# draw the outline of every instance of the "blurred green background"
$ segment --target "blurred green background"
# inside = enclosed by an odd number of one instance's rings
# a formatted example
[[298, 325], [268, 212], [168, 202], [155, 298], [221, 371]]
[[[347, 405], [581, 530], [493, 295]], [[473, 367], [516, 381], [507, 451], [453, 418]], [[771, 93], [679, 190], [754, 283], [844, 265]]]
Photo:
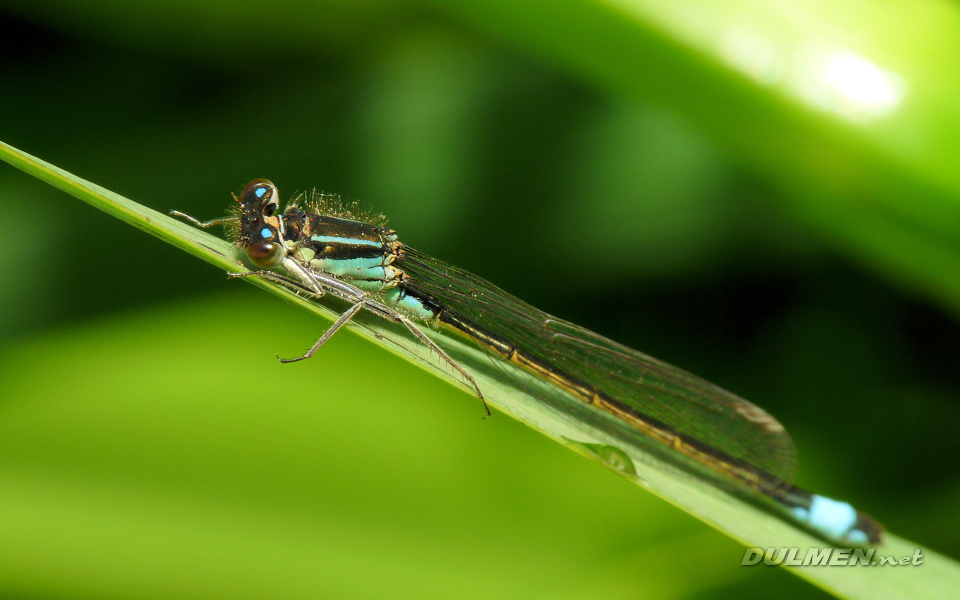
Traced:
[[[925, 3], [921, 22], [942, 24], [880, 44], [912, 5], [892, 3], [871, 23], [804, 1], [790, 34], [819, 49], [841, 39], [896, 72], [886, 106], [792, 92], [790, 64], [770, 66], [754, 45], [707, 47], [731, 15], [784, 44], [793, 43], [764, 3], [691, 3], [683, 13], [649, 1], [628, 16], [591, 2], [489, 2], [70, 2], [0, 1], [0, 139], [145, 205], [211, 218], [252, 178], [269, 177], [286, 194], [316, 186], [377, 207], [407, 243], [479, 274], [532, 304], [708, 378], [768, 409], [788, 427], [800, 451], [800, 485], [856, 504], [899, 535], [959, 558], [960, 298], [960, 206], [957, 191], [957, 75], [924, 62], [960, 23], [954, 3]], [[0, 267], [0, 598], [476, 598], [734, 598], [775, 588], [796, 598], [824, 595], [781, 569], [740, 567], [740, 545], [500, 414], [483, 422], [477, 400], [353, 335], [340, 335], [309, 363], [281, 367], [273, 357], [304, 351], [327, 325], [13, 169], [0, 166], [1, 237], [14, 252]]]

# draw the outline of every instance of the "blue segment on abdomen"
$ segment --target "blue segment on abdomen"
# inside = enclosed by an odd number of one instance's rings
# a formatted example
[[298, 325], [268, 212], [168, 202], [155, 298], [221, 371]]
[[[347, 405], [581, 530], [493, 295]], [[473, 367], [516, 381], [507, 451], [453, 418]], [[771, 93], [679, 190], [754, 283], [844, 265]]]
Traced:
[[812, 495], [810, 509], [803, 507], [793, 507], [792, 512], [797, 518], [814, 528], [833, 538], [842, 540], [857, 544], [864, 544], [868, 542], [868, 537], [866, 533], [855, 528], [857, 521], [857, 511], [848, 503], [834, 500], [820, 495]]

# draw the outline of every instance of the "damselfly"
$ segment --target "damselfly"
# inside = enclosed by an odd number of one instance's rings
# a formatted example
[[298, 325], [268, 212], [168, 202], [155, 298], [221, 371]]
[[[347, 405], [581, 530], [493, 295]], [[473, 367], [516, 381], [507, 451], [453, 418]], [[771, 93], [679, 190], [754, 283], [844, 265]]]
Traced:
[[296, 196], [281, 213], [277, 187], [263, 178], [246, 185], [227, 217], [201, 222], [180, 212], [173, 212], [202, 228], [224, 224], [231, 239], [258, 270], [234, 275], [264, 277], [308, 296], [319, 297], [329, 294], [345, 301], [350, 305], [303, 356], [281, 362], [292, 362], [311, 357], [334, 333], [364, 309], [403, 326], [460, 375], [488, 409], [483, 391], [472, 375], [420, 328], [426, 326], [463, 336], [495, 359], [520, 369], [532, 377], [612, 416], [643, 434], [668, 458], [681, 465], [695, 465], [725, 486], [749, 491], [774, 503], [782, 513], [825, 538], [842, 545], [878, 544], [882, 529], [876, 521], [846, 503], [817, 495], [791, 485], [797, 460], [793, 443], [782, 425], [762, 409], [718, 387], [681, 370], [533, 308], [482, 279], [404, 245], [381, 217], [360, 214], [341, 205], [336, 197], [318, 194]]

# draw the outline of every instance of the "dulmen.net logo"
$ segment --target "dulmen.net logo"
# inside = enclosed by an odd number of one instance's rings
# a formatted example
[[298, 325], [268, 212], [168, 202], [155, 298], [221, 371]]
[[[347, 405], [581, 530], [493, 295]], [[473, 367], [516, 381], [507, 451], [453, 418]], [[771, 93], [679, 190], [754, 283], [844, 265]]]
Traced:
[[768, 548], [748, 547], [741, 561], [741, 566], [753, 566], [761, 564], [773, 566], [783, 565], [800, 567], [815, 566], [833, 567], [852, 566], [921, 566], [924, 559], [921, 549], [916, 549], [912, 556], [900, 556], [878, 555], [875, 548], [840, 548], [828, 547], [822, 548], [812, 547], [803, 549], [797, 548]]

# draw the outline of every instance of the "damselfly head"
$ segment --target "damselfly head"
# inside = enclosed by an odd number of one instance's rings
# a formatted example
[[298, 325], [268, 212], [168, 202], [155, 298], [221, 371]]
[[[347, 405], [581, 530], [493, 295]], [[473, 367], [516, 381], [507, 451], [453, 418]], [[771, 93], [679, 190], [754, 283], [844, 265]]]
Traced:
[[242, 191], [238, 200], [241, 210], [239, 235], [236, 242], [238, 246], [246, 248], [247, 254], [251, 262], [262, 269], [271, 269], [279, 266], [285, 253], [283, 242], [284, 225], [279, 210], [279, 195], [276, 186], [266, 179], [258, 179], [249, 183]]

